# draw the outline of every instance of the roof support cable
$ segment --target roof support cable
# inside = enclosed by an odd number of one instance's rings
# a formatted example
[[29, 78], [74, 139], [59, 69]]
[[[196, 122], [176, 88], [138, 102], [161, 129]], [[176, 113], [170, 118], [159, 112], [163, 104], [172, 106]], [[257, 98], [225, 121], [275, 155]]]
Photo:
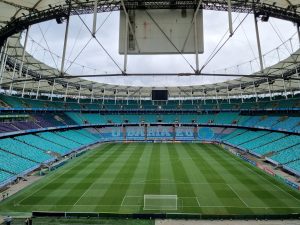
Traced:
[[[284, 47], [285, 47], [289, 54], [290, 55], [292, 55], [292, 52], [291, 52], [286, 44], [286, 42], [284, 42], [279, 32], [274, 26], [271, 22], [270, 20], [269, 23], [279, 39]], [[295, 59], [294, 59], [295, 61], [297, 60]]]
[[[81, 50], [71, 62], [69, 66], [68, 67], [65, 72], [67, 72], [70, 68], [76, 61], [78, 57], [82, 54], [83, 50], [87, 47], [89, 43], [93, 40], [94, 36], [92, 36], [87, 42]], [[95, 33], [97, 33], [102, 27], [106, 22], [112, 13], [112, 10], [106, 17], [105, 19], [96, 31]]]
[[77, 33], [73, 44], [70, 52], [68, 55], [67, 61], [71, 62], [69, 61], [72, 61], [70, 59], [74, 50], [76, 45], [79, 38], [79, 34], [80, 35], [82, 30], [83, 24], [81, 24], [80, 29], [79, 27], [78, 33]]
[[[204, 63], [207, 63], [217, 50], [219, 46], [223, 40], [226, 36], [229, 31], [228, 29], [227, 29], [223, 36], [221, 38], [218, 43], [210, 54], [209, 57], [208, 57], [206, 62]], [[236, 19], [237, 21], [238, 16], [234, 19], [233, 23], [235, 23]]]
[[[108, 56], [111, 60], [121, 72], [122, 74], [126, 74], [124, 72], [113, 57], [111, 55], [101, 43], [95, 35], [94, 37], [93, 37], [103, 50]], [[92, 36], [92, 32], [88, 26], [83, 19], [82, 19], [80, 15], [74, 7], [73, 9], [74, 11], [77, 15], [86, 28], [90, 33]]]
[[58, 66], [54, 58], [49, 46], [47, 41], [42, 30], [40, 26], [40, 24], [38, 24], [38, 27], [42, 35], [43, 39], [45, 42], [48, 50], [52, 59], [57, 70], [59, 71]]
[[170, 43], [175, 49], [183, 58], [185, 61], [195, 73], [197, 72], [195, 68], [192, 65], [186, 58], [182, 53], [176, 46], [163, 30], [159, 25], [154, 19], [151, 15], [146, 9], [145, 11], [146, 13], [149, 17], [154, 23], [161, 32]]
[[[255, 55], [254, 49], [252, 47], [251, 42], [250, 42], [246, 32], [242, 24], [241, 26], [242, 30], [244, 34], [248, 44], [251, 50], [251, 52], [253, 56], [254, 60], [257, 64], [258, 67], [259, 65], [259, 63]], [[250, 60], [251, 73], [253, 73], [253, 70], [252, 65]], [[239, 20], [241, 23], [240, 17]]]
[[[202, 71], [210, 62], [218, 53], [224, 46], [226, 44], [233, 35], [232, 34], [232, 36], [228, 36], [224, 43], [219, 47], [211, 57], [207, 60], [205, 64], [201, 67], [200, 72], [202, 72]], [[241, 25], [245, 20], [248, 16], [250, 12], [248, 12], [242, 20], [233, 31], [233, 34], [234, 34]]]

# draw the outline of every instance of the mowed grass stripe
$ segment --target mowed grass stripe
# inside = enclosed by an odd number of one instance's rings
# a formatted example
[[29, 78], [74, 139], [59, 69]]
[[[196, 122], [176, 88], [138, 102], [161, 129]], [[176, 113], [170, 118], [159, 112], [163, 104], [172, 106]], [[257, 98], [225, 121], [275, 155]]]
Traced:
[[[208, 183], [206, 186], [202, 186], [202, 188], [207, 188], [214, 192], [209, 195], [203, 195], [199, 196], [199, 200], [202, 206], [223, 206], [221, 205], [227, 206], [246, 207], [245, 205], [227, 185], [221, 174], [222, 174], [222, 170], [215, 165], [215, 163], [213, 167], [210, 163], [204, 156], [205, 152], [205, 148], [197, 149], [197, 145], [188, 144], [183, 146], [189, 155], [193, 160], [194, 162], [202, 172], [205, 176]], [[216, 213], [221, 214], [228, 214], [233, 209], [229, 208], [216, 208]], [[211, 211], [204, 207], [203, 212], [207, 213]]]
[[[62, 186], [67, 185], [69, 186], [69, 181], [75, 177], [77, 178], [78, 174], [78, 171], [86, 171], [86, 166], [97, 160], [108, 152], [115, 145], [109, 144], [104, 146], [98, 150], [93, 150], [92, 153], [87, 156], [80, 161], [80, 163], [73, 166], [64, 171], [64, 173], [59, 174], [53, 179], [48, 181], [46, 185], [29, 195], [17, 203], [21, 205], [25, 205], [44, 204], [49, 204], [45, 200], [48, 196], [52, 196], [56, 197], [63, 196], [61, 192], [62, 192]], [[48, 200], [53, 204], [55, 200], [52, 198]]]
[[[169, 154], [172, 159], [171, 163], [173, 175], [175, 179], [177, 191], [177, 194], [180, 200], [178, 201], [179, 206], [178, 206], [180, 210], [183, 210], [182, 206], [189, 206], [195, 208], [199, 207], [199, 204], [197, 200], [197, 195], [191, 183], [190, 176], [194, 176], [192, 174], [187, 172], [186, 170], [184, 158], [182, 161], [180, 155], [179, 157], [179, 153], [182, 149], [183, 144], [167, 144]], [[200, 208], [198, 208], [198, 212], [200, 212]], [[187, 210], [189, 209], [184, 209]]]
[[[238, 159], [234, 162], [226, 162], [232, 166], [232, 172], [238, 165], [240, 168], [240, 173], [238, 174], [233, 173], [240, 182], [240, 184], [235, 186], [236, 191], [245, 199], [250, 202], [252, 207], [265, 207], [265, 213], [276, 213], [280, 210], [276, 207], [284, 207], [286, 212], [298, 212], [298, 209], [292, 207], [300, 207], [299, 200], [291, 198], [290, 194], [285, 190], [290, 189], [285, 186], [281, 189], [280, 187], [276, 188], [276, 181], [273, 179], [272, 181], [266, 180], [268, 175], [264, 174], [258, 174], [255, 176], [252, 174], [256, 172], [254, 167], [248, 167], [248, 165], [240, 166], [240, 164], [244, 164]], [[218, 146], [215, 146], [220, 149], [217, 151], [210, 152], [214, 157], [227, 158], [229, 154]], [[253, 212], [257, 213], [262, 210], [257, 209]], [[222, 162], [225, 163], [224, 159]], [[249, 195], [249, 191], [251, 192]]]
[[[77, 199], [77, 200], [73, 205], [73, 210], [78, 211], [85, 210], [89, 209], [89, 211], [97, 211], [97, 205], [101, 205], [106, 204], [105, 202], [101, 202], [101, 204], [99, 202], [103, 195], [107, 190], [108, 188], [114, 181], [115, 176], [117, 175], [120, 168], [124, 164], [126, 160], [130, 155], [133, 150], [132, 145], [126, 145], [116, 144], [115, 147], [116, 151], [111, 154], [108, 160], [104, 162], [99, 166], [97, 170], [94, 171], [93, 176], [94, 177], [93, 182], [89, 181], [90, 185]], [[88, 205], [92, 205], [89, 208]]]
[[[139, 144], [135, 143], [127, 144], [126, 143], [105, 145], [96, 150], [91, 151], [64, 166], [47, 176], [35, 185], [1, 203], [0, 204], [0, 212], [22, 212], [36, 210], [65, 211], [98, 211], [128, 213], [149, 212], [143, 210], [143, 194], [168, 194], [176, 192], [179, 198], [183, 195], [182, 200], [184, 204], [177, 212], [209, 214], [271, 214], [300, 213], [299, 203], [300, 194], [294, 191], [255, 168], [239, 159], [218, 146], [205, 144], [173, 144], [159, 143], [151, 144], [147, 143]], [[14, 205], [17, 201], [37, 198], [46, 194], [45, 199], [38, 204], [29, 201], [27, 205]], [[135, 198], [123, 199], [127, 195], [139, 197]], [[196, 198], [199, 198], [200, 208], [196, 202]], [[249, 207], [248, 209], [242, 202], [244, 201]], [[125, 204], [121, 207], [123, 200]], [[79, 188], [75, 188], [77, 184]]]
[[159, 145], [160, 153], [160, 159], [161, 157], [160, 164], [160, 180], [161, 178], [160, 187], [160, 194], [163, 195], [177, 195], [178, 192], [176, 184], [176, 180], [175, 175], [173, 172], [172, 162], [169, 150], [169, 144], [161, 144]]
[[[231, 192], [231, 195], [228, 194], [224, 196], [224, 205], [231, 206], [229, 205], [236, 206], [236, 208], [230, 207], [226, 210], [232, 214], [239, 212], [246, 214], [252, 214], [251, 204], [249, 206], [248, 198], [246, 199], [243, 197], [248, 196], [251, 198], [255, 198], [256, 196], [252, 194], [251, 190], [248, 189], [247, 185], [241, 182], [241, 178], [247, 176], [247, 174], [241, 174], [241, 170], [234, 165], [233, 161], [228, 159], [228, 157], [224, 158], [219, 156], [217, 152], [221, 150], [216, 146], [212, 144], [208, 145], [198, 144], [200, 148], [206, 150], [201, 152], [206, 159], [212, 162], [215, 169], [216, 167], [218, 173], [222, 174], [224, 181], [227, 186], [226, 188], [227, 192]], [[238, 187], [243, 187], [246, 193], [241, 193], [235, 189]], [[235, 201], [239, 200], [239, 202], [242, 202], [242, 205], [234, 204], [231, 198], [235, 199]], [[221, 156], [223, 152], [220, 152]], [[233, 157], [232, 155], [229, 157]]]
[[152, 146], [152, 151], [151, 156], [149, 160], [150, 161], [148, 169], [147, 176], [145, 183], [144, 194], [152, 194], [156, 195], [160, 194], [160, 158], [159, 143], [153, 143]]
[[[136, 145], [134, 149], [128, 157], [124, 162], [123, 166], [119, 167], [119, 170], [110, 186], [107, 189], [103, 196], [99, 199], [98, 204], [100, 204], [103, 202], [108, 203], [111, 205], [120, 205], [113, 209], [115, 211], [119, 211], [123, 199], [126, 193], [138, 164], [141, 157], [143, 153], [143, 149], [140, 149], [143, 144], [134, 144]], [[100, 208], [96, 208], [96, 210], [101, 211], [102, 207], [98, 207]], [[119, 181], [123, 182], [121, 184], [116, 182], [121, 182]]]
[[133, 211], [133, 210], [138, 211], [142, 211], [143, 209], [143, 198], [145, 185], [147, 185], [147, 182], [146, 182], [148, 170], [150, 164], [150, 160], [152, 152], [152, 145], [146, 144], [140, 144], [139, 146], [139, 150], [143, 152], [133, 175], [129, 186], [127, 190], [121, 203], [121, 206], [119, 210], [120, 213], [129, 213]]
[[[72, 183], [67, 182], [63, 180], [60, 181], [63, 183], [64, 189], [60, 188], [56, 189], [56, 194], [50, 193], [43, 198], [44, 199], [39, 201], [38, 205], [53, 205], [52, 210], [57, 209], [57, 206], [64, 205], [69, 205], [66, 210], [70, 210], [72, 207], [78, 200], [90, 187], [100, 174], [101, 175], [108, 167], [117, 157], [120, 153], [121, 149], [118, 148], [113, 144], [107, 151], [104, 155], [100, 154], [101, 157], [97, 157], [96, 153], [95, 159], [89, 160], [87, 162], [83, 168], [82, 167], [83, 171], [77, 171], [77, 173], [84, 172], [86, 176], [80, 176], [80, 178], [76, 177], [76, 182]], [[40, 196], [36, 196], [36, 198], [40, 199]]]
[[[206, 206], [214, 207], [215, 214], [226, 214], [228, 210], [218, 207], [224, 205], [219, 196], [219, 192], [223, 192], [224, 187], [224, 183], [218, 177], [217, 181], [214, 177], [210, 182], [208, 178], [212, 172], [206, 167], [207, 161], [203, 165], [203, 160], [196, 155], [192, 156], [190, 155], [189, 151], [195, 152], [195, 150], [190, 148], [192, 147], [188, 144], [184, 144], [182, 147], [183, 151], [178, 148], [178, 152], [181, 158], [184, 159], [185, 166], [190, 177], [191, 185], [193, 186], [197, 199], [198, 203], [201, 207], [200, 212], [204, 214], [208, 214], [212, 212], [212, 210], [207, 208]], [[199, 213], [199, 208], [190, 208], [188, 212]]]
[[216, 146], [207, 146], [212, 151], [207, 151], [208, 155], [208, 159], [210, 157], [218, 159], [218, 163], [222, 165], [225, 171], [227, 171], [226, 176], [231, 178], [231, 180], [233, 176], [235, 178], [235, 182], [231, 185], [238, 194], [247, 201], [250, 206], [258, 205], [262, 207], [271, 207], [275, 205], [273, 204], [279, 205], [282, 207], [287, 207], [289, 206], [279, 199], [275, 194], [278, 194], [278, 192], [273, 193], [275, 189], [266, 186], [265, 182], [260, 177], [252, 176], [244, 167], [240, 167], [237, 174], [236, 166], [237, 168], [237, 162], [227, 161], [223, 159], [228, 157], [223, 151]]

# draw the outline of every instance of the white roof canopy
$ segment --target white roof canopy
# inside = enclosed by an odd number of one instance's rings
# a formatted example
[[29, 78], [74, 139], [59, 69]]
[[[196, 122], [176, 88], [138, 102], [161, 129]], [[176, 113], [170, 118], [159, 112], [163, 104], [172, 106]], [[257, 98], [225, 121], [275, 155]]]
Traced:
[[[0, 0], [0, 45], [9, 34], [8, 45], [8, 52], [7, 69], [3, 75], [1, 88], [28, 92], [37, 90], [39, 86], [39, 93], [52, 93], [64, 95], [68, 87], [67, 94], [75, 96], [79, 95], [88, 97], [92, 95], [96, 98], [101, 98], [104, 94], [106, 97], [135, 98], [146, 98], [150, 96], [152, 87], [145, 87], [113, 85], [88, 81], [79, 77], [69, 78], [61, 77], [58, 71], [33, 58], [32, 56], [26, 53], [24, 61], [23, 76], [18, 76], [19, 73], [13, 75], [13, 68], [21, 65], [23, 48], [20, 42], [20, 32], [29, 25], [59, 17], [65, 15], [69, 2], [61, 0]], [[296, 69], [300, 68], [300, 50], [296, 50], [291, 56], [275, 65], [265, 69], [261, 72], [253, 74], [254, 76], [244, 77], [226, 82], [207, 85], [188, 86], [180, 87], [166, 87], [169, 91], [170, 97], [223, 97], [245, 95], [249, 95], [266, 93], [270, 90], [274, 92], [295, 91], [299, 91], [300, 83]], [[272, 1], [268, 0], [254, 1], [250, 1], [232, 0], [233, 10], [239, 12], [251, 12], [253, 3], [256, 13], [261, 14], [266, 12], [271, 16], [300, 23], [300, 5], [299, 0], [282, 0]], [[71, 1], [71, 14], [80, 13], [92, 13], [94, 1], [78, 0]], [[227, 10], [227, 0], [222, 0], [216, 1], [204, 0], [202, 4], [202, 8], [214, 10]], [[99, 1], [98, 12], [120, 10], [120, 1]], [[148, 8], [162, 7], [169, 8], [172, 1], [168, 1], [162, 0], [158, 2], [150, 1], [138, 1], [145, 2]], [[183, 7], [194, 7], [194, 1], [175, 1], [178, 8]], [[135, 1], [125, 1], [126, 7], [131, 8], [139, 7]]]

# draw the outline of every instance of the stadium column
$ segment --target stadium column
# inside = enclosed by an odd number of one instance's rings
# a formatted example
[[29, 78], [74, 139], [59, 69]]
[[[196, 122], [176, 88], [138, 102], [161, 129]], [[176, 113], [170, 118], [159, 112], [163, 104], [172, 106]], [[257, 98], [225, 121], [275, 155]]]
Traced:
[[256, 85], [254, 81], [253, 82], [254, 90], [255, 94], [256, 102], [258, 101], [258, 97], [256, 89]]
[[21, 77], [24, 63], [25, 56], [26, 50], [28, 40], [29, 32], [29, 28], [30, 28], [29, 26], [26, 30], [26, 32], [24, 44], [22, 53], [21, 64], [19, 68], [19, 77]]
[[127, 106], [129, 103], [129, 91], [128, 90], [126, 91], [127, 97], [126, 95], [127, 100], [127, 104], [126, 102]]
[[253, 10], [254, 14], [254, 19], [255, 29], [256, 35], [257, 45], [259, 57], [260, 66], [260, 70], [263, 71], [264, 68], [262, 56], [261, 47], [259, 32], [257, 20], [257, 16], [255, 10], [255, 9]]
[[55, 78], [52, 85], [52, 87], [50, 99], [51, 102], [53, 99], [53, 95], [55, 84]]
[[199, 0], [199, 2], [195, 11], [193, 19], [194, 27], [194, 36], [195, 52], [196, 68], [196, 73], [198, 74], [200, 72], [199, 69], [199, 54], [198, 37], [198, 32], [197, 21], [197, 17], [200, 7], [202, 3], [202, 0]]
[[300, 45], [300, 24], [298, 22], [296, 26], [298, 35], [299, 43]]
[[69, 83], [67, 82], [65, 93], [64, 98], [64, 102], [66, 102], [66, 100], [68, 93]]
[[198, 126], [197, 124], [194, 128], [194, 140], [197, 140], [198, 134]]
[[15, 60], [14, 64], [13, 71], [12, 75], [11, 80], [9, 91], [9, 95], [11, 95], [12, 94], [13, 84], [14, 79], [16, 70], [17, 59], [15, 57], [14, 61]]
[[36, 99], [38, 99], [39, 91], [40, 87], [41, 75], [40, 76], [40, 80], [39, 78], [38, 85], [36, 95]]
[[270, 101], [272, 101], [272, 95], [270, 87], [270, 82], [268, 78], [267, 80], [268, 85], [269, 97], [270, 97]]
[[300, 88], [300, 74], [299, 76], [300, 70], [299, 72], [298, 67], [296, 67], [296, 72], [298, 80], [299, 90]]
[[242, 103], [244, 103], [243, 95], [243, 91], [241, 83], [240, 86], [240, 92]]
[[176, 138], [176, 125], [174, 123], [173, 128], [173, 142], [175, 142]]
[[6, 64], [7, 58], [7, 52], [8, 44], [8, 40], [6, 40], [4, 46], [2, 48], [1, 61], [0, 76], [1, 78], [0, 85], [2, 84], [4, 69]]
[[227, 0], [228, 8], [228, 18], [229, 28], [230, 38], [233, 34], [233, 30], [232, 21], [232, 11], [231, 4], [231, 0]]
[[123, 131], [122, 129], [123, 135], [123, 140], [126, 141], [127, 141], [127, 132], [126, 134], [127, 130], [127, 127], [123, 125], [122, 124]]
[[229, 91], [229, 85], [227, 85], [227, 94], [228, 102], [231, 103], [231, 101]]
[[92, 84], [91, 91], [90, 103], [94, 102], [93, 101], [94, 93], [94, 89]]
[[147, 129], [148, 125], [146, 124], [144, 124], [144, 131], [145, 141], [147, 141]]
[[129, 18], [127, 13], [126, 12], [125, 19], [125, 31], [124, 46], [124, 66], [123, 70], [126, 74], [127, 68], [127, 61], [128, 45], [128, 28]]
[[97, 18], [97, 14], [98, 0], [95, 0], [94, 3], [94, 10], [93, 19], [93, 23], [92, 36], [95, 37], [96, 33]]
[[25, 80], [23, 84], [22, 95], [21, 95], [23, 99], [24, 95], [26, 86], [27, 81], [26, 81], [28, 77], [28, 66], [27, 68], [25, 78]]
[[215, 89], [215, 94], [217, 105], [219, 104], [218, 99], [218, 92], [216, 86]]
[[283, 78], [282, 79], [283, 83], [284, 93], [286, 100], [288, 98], [287, 95], [286, 87], [285, 80], [283, 76], [283, 73], [282, 76]]
[[78, 98], [77, 102], [80, 103], [81, 91], [81, 85], [80, 83], [79, 88]]
[[68, 12], [68, 17], [66, 22], [66, 26], [64, 40], [63, 51], [61, 65], [61, 73], [62, 77], [64, 75], [64, 71], [65, 61], [66, 52], [68, 37], [69, 26], [70, 16], [71, 5], [71, 1], [70, 0]]

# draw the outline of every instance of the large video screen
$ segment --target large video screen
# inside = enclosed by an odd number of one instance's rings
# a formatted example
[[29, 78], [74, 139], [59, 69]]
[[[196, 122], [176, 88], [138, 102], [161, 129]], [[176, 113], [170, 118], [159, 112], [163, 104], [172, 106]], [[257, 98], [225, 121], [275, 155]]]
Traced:
[[152, 90], [152, 100], [157, 101], [167, 101], [168, 99], [168, 90]]

